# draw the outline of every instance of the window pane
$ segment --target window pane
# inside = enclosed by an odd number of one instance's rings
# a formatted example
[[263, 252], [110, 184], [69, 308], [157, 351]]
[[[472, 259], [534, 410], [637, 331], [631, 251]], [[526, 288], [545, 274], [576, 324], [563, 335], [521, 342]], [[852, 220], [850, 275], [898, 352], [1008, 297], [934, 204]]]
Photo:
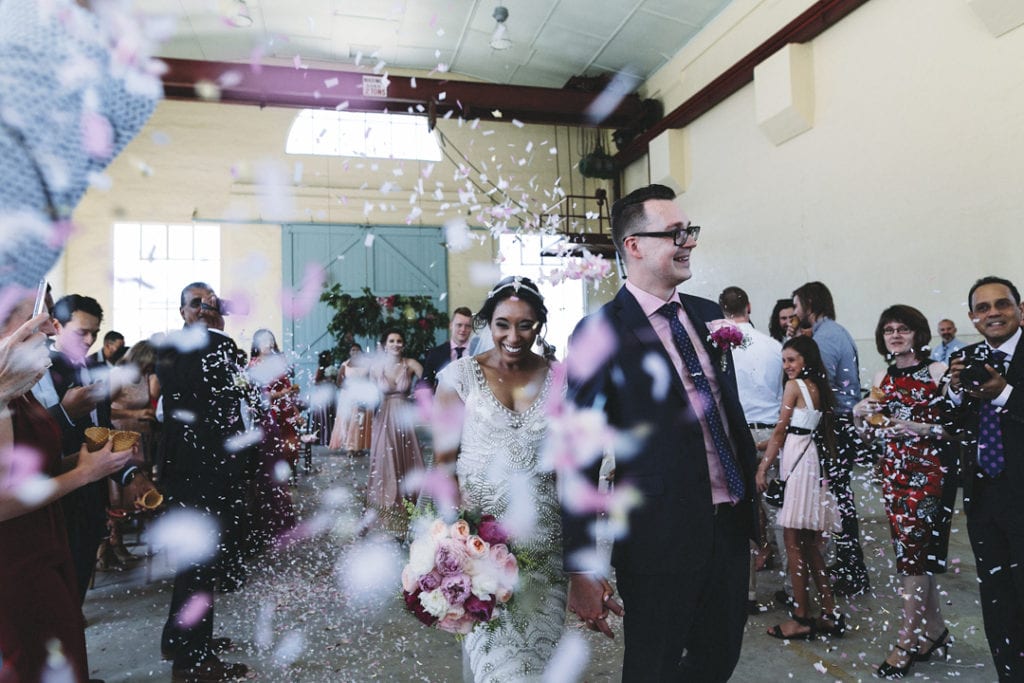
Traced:
[[139, 255], [142, 260], [158, 259], [167, 259], [166, 236], [166, 225], [140, 225], [140, 250]]
[[303, 110], [297, 116], [290, 129], [286, 145], [286, 154], [303, 154], [425, 160], [438, 161], [443, 157], [435, 136], [429, 130], [426, 117], [384, 113], [362, 113], [326, 110]]
[[192, 260], [194, 256], [193, 253], [193, 228], [191, 224], [185, 225], [171, 225], [167, 226], [168, 236], [168, 254], [167, 258], [173, 260]]

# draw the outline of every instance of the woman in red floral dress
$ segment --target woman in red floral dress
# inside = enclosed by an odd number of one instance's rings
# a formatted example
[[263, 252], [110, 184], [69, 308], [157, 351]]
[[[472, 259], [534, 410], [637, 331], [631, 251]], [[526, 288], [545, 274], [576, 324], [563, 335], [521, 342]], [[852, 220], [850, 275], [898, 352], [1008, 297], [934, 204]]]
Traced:
[[897, 644], [877, 670], [880, 678], [904, 678], [914, 662], [927, 660], [939, 651], [945, 655], [949, 635], [941, 613], [935, 573], [944, 573], [953, 503], [943, 493], [957, 490], [946, 479], [953, 474], [944, 459], [947, 436], [941, 425], [938, 412], [939, 382], [947, 366], [929, 360], [928, 346], [931, 336], [927, 319], [917, 309], [899, 304], [883, 311], [876, 329], [876, 347], [890, 362], [889, 368], [876, 376], [871, 396], [854, 406], [854, 423], [865, 437], [882, 440], [885, 450], [880, 462], [885, 509], [888, 517], [904, 603]]

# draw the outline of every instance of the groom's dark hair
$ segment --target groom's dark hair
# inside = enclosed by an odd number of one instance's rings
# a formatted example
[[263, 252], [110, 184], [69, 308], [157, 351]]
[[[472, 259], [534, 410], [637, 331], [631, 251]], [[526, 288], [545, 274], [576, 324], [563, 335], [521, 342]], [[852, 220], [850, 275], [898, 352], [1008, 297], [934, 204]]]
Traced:
[[623, 240], [629, 235], [639, 230], [646, 222], [644, 203], [649, 200], [673, 200], [677, 197], [675, 191], [665, 185], [654, 184], [635, 190], [614, 202], [611, 211], [611, 222], [613, 242], [620, 255], [624, 257], [624, 251]]

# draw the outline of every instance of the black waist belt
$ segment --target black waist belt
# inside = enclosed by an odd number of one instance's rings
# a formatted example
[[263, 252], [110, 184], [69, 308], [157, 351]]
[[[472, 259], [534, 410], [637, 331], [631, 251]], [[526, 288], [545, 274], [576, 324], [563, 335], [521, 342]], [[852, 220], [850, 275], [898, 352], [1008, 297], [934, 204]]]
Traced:
[[793, 426], [789, 426], [786, 431], [791, 434], [800, 435], [809, 435], [813, 433], [813, 430]]
[[763, 423], [757, 422], [747, 423], [748, 429], [774, 429], [776, 426], [776, 424]]

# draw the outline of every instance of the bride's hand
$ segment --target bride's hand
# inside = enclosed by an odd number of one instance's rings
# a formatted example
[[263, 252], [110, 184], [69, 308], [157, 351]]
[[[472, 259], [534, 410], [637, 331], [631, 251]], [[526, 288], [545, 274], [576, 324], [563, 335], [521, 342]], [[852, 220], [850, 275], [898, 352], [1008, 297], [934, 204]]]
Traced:
[[625, 614], [622, 606], [613, 598], [614, 590], [606, 580], [584, 573], [572, 573], [570, 577], [570, 583], [568, 599], [568, 610], [576, 614], [591, 630], [599, 631], [610, 638], [614, 638], [614, 634], [606, 620], [609, 610], [619, 616]]

